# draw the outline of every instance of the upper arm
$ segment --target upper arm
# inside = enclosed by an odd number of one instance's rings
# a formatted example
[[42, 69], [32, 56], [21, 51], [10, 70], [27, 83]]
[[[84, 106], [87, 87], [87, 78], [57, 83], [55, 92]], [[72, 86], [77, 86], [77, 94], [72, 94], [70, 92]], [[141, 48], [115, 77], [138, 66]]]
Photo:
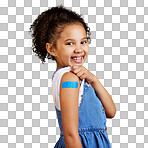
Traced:
[[[76, 134], [78, 131], [79, 114], [78, 105], [79, 89], [80, 89], [79, 78], [74, 74], [70, 72], [66, 72], [68, 73], [64, 73], [61, 79], [60, 86], [60, 101], [61, 113], [62, 121], [63, 131], [63, 135], [66, 136], [73, 134]], [[73, 81], [78, 82], [78, 87], [76, 88], [62, 88], [62, 83], [68, 81]]]

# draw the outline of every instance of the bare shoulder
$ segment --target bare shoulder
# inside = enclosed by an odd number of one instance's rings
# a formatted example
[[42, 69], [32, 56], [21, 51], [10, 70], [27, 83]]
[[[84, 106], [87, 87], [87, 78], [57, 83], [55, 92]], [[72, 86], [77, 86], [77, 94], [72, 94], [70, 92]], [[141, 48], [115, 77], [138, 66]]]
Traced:
[[79, 80], [78, 76], [71, 72], [67, 72], [63, 74], [61, 81], [75, 81], [79, 82]]

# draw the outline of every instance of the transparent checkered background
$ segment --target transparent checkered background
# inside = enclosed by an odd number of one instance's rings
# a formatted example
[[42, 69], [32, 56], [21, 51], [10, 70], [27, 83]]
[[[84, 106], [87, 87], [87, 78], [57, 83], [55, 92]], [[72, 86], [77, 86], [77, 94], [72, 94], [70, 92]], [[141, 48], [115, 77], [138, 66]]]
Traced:
[[31, 24], [38, 14], [51, 7], [61, 4], [83, 15], [91, 30], [92, 43], [90, 45], [89, 55], [84, 65], [88, 69], [95, 74], [112, 97], [116, 105], [117, 111], [116, 116], [112, 119], [107, 119], [108, 133], [112, 148], [148, 148], [148, 0], [62, 0], [0, 0], [0, 148], [53, 148], [60, 135], [58, 123], [51, 93], [51, 78], [53, 73], [56, 69], [56, 63], [50, 60], [43, 65], [38, 57], [32, 54], [31, 47], [31, 36], [28, 32]]

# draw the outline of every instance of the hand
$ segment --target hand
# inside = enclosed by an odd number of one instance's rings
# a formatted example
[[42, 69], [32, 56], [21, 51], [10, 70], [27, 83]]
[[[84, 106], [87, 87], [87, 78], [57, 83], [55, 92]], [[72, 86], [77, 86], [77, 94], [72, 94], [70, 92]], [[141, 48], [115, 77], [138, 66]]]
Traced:
[[74, 64], [71, 68], [71, 72], [72, 72], [78, 76], [81, 80], [86, 79], [87, 82], [91, 84], [92, 83], [96, 81], [97, 77], [89, 71], [83, 66], [79, 65], [81, 66], [75, 65]]

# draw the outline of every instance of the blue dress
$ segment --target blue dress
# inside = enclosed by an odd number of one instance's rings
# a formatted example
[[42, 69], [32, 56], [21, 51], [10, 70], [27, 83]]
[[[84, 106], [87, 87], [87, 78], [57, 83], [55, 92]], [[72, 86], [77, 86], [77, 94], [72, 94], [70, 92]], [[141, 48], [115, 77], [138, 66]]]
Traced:
[[[79, 135], [82, 145], [83, 148], [111, 148], [111, 145], [109, 141], [107, 132], [106, 131], [106, 116], [102, 106], [101, 102], [96, 95], [93, 87], [91, 87], [85, 80], [84, 83], [84, 88], [82, 101], [79, 107], [79, 122], [78, 129]], [[54, 148], [66, 148], [65, 146], [63, 132], [62, 126], [61, 111], [55, 106], [57, 116], [60, 130], [60, 137], [56, 144]]]

